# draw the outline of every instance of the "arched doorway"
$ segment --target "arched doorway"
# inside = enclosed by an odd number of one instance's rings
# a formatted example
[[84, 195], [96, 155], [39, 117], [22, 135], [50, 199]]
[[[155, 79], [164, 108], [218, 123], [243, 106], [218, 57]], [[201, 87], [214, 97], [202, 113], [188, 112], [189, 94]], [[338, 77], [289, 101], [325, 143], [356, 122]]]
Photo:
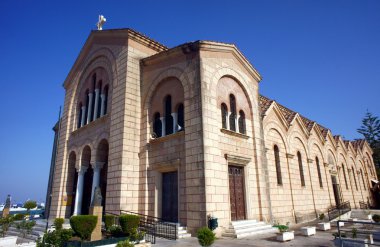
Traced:
[[73, 215], [74, 210], [75, 206], [75, 197], [76, 193], [77, 185], [78, 174], [76, 168], [76, 155], [74, 151], [70, 153], [68, 161], [67, 185], [67, 196], [66, 201], [68, 208], [67, 206], [66, 216], [70, 216]]
[[96, 157], [96, 162], [100, 164], [101, 165], [100, 169], [99, 180], [99, 186], [101, 190], [102, 198], [102, 202], [103, 210], [105, 210], [106, 195], [107, 185], [107, 181], [108, 161], [109, 145], [107, 140], [103, 139], [99, 144], [97, 148]]
[[81, 165], [87, 167], [87, 171], [85, 172], [84, 177], [82, 198], [81, 215], [85, 215], [89, 213], [89, 209], [91, 202], [91, 196], [92, 190], [91, 192], [93, 177], [93, 170], [90, 164], [91, 158], [91, 150], [89, 146], [87, 146], [83, 149], [82, 156]]

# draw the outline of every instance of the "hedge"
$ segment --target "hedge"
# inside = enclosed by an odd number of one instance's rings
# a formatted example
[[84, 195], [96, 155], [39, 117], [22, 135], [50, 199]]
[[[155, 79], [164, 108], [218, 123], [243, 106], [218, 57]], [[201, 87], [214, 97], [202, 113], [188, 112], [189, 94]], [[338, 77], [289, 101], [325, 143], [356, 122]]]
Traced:
[[111, 226], [115, 224], [115, 216], [113, 215], [104, 215], [103, 220], [104, 218], [105, 227], [106, 231], [109, 231]]
[[61, 230], [63, 226], [64, 220], [63, 218], [56, 218], [54, 221], [54, 225], [56, 230]]
[[70, 219], [70, 223], [71, 227], [78, 236], [83, 240], [88, 240], [96, 226], [98, 217], [93, 215], [78, 215], [76, 216], [72, 216]]
[[140, 217], [136, 215], [130, 215], [126, 214], [128, 215], [121, 215], [119, 218], [119, 222], [122, 229], [125, 234], [130, 235], [134, 233], [135, 232], [139, 225], [140, 219]]

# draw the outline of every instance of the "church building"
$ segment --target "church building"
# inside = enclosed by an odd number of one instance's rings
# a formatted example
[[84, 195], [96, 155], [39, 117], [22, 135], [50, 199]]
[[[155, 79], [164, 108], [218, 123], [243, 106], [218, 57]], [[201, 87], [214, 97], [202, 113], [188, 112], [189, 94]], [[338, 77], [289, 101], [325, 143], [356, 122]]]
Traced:
[[64, 82], [65, 96], [58, 137], [58, 143], [51, 192], [50, 218], [61, 217], [68, 218], [72, 215], [87, 214], [96, 187], [100, 187], [103, 200], [103, 210], [114, 214], [124, 210], [161, 218], [166, 221], [179, 223], [193, 233], [199, 228], [207, 225], [209, 215], [218, 218], [218, 232], [222, 233], [233, 221], [258, 220], [266, 222], [297, 223], [313, 219], [330, 208], [349, 201], [351, 208], [359, 208], [359, 202], [372, 203], [371, 187], [377, 182], [371, 147], [364, 140], [348, 141], [317, 123], [273, 100], [259, 94], [261, 75], [233, 44], [209, 41], [196, 41], [169, 48], [131, 29], [114, 29], [91, 32]]

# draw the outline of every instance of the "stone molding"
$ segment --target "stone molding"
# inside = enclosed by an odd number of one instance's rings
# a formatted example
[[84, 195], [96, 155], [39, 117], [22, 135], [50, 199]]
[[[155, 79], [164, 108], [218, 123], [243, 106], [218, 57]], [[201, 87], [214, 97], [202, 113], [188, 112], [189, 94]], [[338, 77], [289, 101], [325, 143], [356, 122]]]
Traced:
[[251, 160], [251, 158], [249, 157], [240, 156], [228, 154], [225, 154], [225, 158], [228, 162], [229, 163], [237, 164], [240, 165], [244, 165], [244, 166], [248, 164]]
[[245, 139], [249, 139], [249, 136], [233, 131], [226, 129], [222, 128], [219, 130], [223, 133], [234, 136]]
[[286, 157], [290, 159], [293, 159], [295, 155], [288, 153], [286, 153]]

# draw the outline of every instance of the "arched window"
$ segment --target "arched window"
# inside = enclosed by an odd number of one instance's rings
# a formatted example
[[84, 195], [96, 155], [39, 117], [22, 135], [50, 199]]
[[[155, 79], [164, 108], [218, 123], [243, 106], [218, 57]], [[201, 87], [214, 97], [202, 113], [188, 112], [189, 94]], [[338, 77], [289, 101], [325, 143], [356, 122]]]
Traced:
[[279, 149], [277, 145], [274, 145], [274, 154], [276, 170], [277, 180], [278, 185], [282, 185], [282, 181], [281, 166], [280, 162]]
[[236, 131], [236, 103], [235, 96], [232, 94], [230, 94], [230, 107], [231, 113], [229, 119], [230, 130], [232, 131]]
[[86, 106], [84, 114], [85, 114], [84, 117], [85, 119], [84, 124], [85, 126], [88, 122], [87, 119], [88, 121], [87, 115], [88, 117], [89, 103], [89, 91], [87, 88], [86, 93]]
[[108, 103], [108, 97], [109, 89], [108, 85], [107, 85], [104, 90], [104, 98], [105, 96], [104, 103], [104, 115], [108, 114], [107, 113]]
[[354, 169], [354, 167], [352, 167], [352, 172], [353, 176], [356, 189], [358, 192], [358, 187], [356, 177], [356, 173]]
[[100, 96], [101, 97], [100, 95], [102, 94], [102, 80], [99, 81], [98, 90], [99, 90], [98, 95], [99, 95], [97, 108], [96, 118], [99, 118], [101, 115], [101, 100]]
[[364, 177], [363, 174], [362, 169], [360, 169], [360, 172], [363, 184], [365, 190], [367, 190], [365, 183]]
[[171, 114], [172, 105], [171, 100], [171, 96], [169, 95], [167, 96], [166, 97], [164, 102], [165, 106], [165, 116], [164, 114], [165, 120], [165, 134], [168, 135], [173, 133], [173, 118]]
[[321, 173], [319, 161], [318, 157], [315, 158], [316, 162], [316, 163], [318, 175], [319, 180], [320, 188], [323, 188], [323, 185]]
[[300, 176], [301, 182], [301, 186], [305, 186], [305, 183], [304, 174], [302, 161], [301, 154], [300, 152], [297, 152], [298, 161], [299, 165]]
[[246, 128], [245, 119], [245, 115], [243, 111], [241, 111], [243, 110], [239, 111], [239, 117], [238, 121], [239, 127], [239, 132], [242, 134], [246, 134]]
[[222, 123], [222, 128], [227, 129], [227, 122], [228, 110], [226, 104], [222, 103], [221, 105], [221, 109]]
[[347, 181], [345, 169], [344, 164], [342, 164], [342, 171], [344, 176], [345, 186], [347, 190], [349, 190]]
[[177, 123], [178, 127], [178, 131], [181, 131], [185, 129], [184, 122], [184, 105], [182, 104], [181, 103], [178, 107], [177, 111], [178, 117]]
[[158, 112], [154, 114], [153, 129], [153, 131], [156, 137], [161, 137], [162, 135], [162, 125], [160, 117], [160, 112], [159, 114]]
[[78, 110], [78, 115], [77, 124], [77, 128], [80, 128], [81, 127], [81, 123], [82, 115], [83, 114], [82, 111], [82, 103], [79, 103]]

